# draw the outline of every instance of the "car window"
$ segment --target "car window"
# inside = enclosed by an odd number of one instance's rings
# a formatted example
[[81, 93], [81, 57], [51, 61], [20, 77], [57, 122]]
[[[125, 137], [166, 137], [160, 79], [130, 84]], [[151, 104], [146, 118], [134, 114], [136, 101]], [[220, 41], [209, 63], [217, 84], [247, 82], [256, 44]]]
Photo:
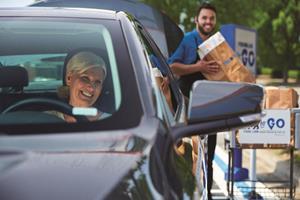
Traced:
[[39, 90], [56, 89], [62, 82], [62, 70], [65, 58], [67, 54], [63, 53], [58, 54], [54, 53], [52, 54], [35, 54], [13, 55], [8, 55], [0, 56], [0, 65], [3, 67], [21, 66], [25, 68], [28, 74], [29, 84], [28, 86], [24, 87], [24, 90]]
[[138, 25], [139, 29], [140, 36], [142, 39], [142, 43], [144, 47], [146, 57], [149, 62], [151, 66], [151, 72], [159, 89], [159, 98], [157, 99], [158, 103], [158, 114], [163, 110], [168, 122], [174, 125], [176, 117], [177, 112], [179, 109], [178, 105], [180, 105], [178, 96], [179, 92], [176, 87], [172, 87], [173, 82], [175, 81], [168, 67], [164, 61], [162, 55], [158, 52], [158, 48], [155, 50], [153, 46], [151, 45], [149, 40], [151, 40], [148, 35], [145, 31], [142, 26]]
[[[44, 106], [45, 102], [34, 102], [28, 105], [15, 108], [14, 105], [21, 101], [42, 98], [48, 100], [70, 103], [72, 89], [68, 81], [68, 76], [71, 71], [67, 69], [68, 64], [74, 57], [79, 58], [78, 54], [83, 55], [82, 52], [92, 54], [99, 59], [103, 60], [104, 66], [101, 66], [101, 78], [94, 80], [93, 73], [90, 73], [89, 77], [82, 78], [81, 75], [87, 76], [88, 70], [82, 70], [78, 76], [78, 81], [83, 80], [88, 87], [93, 88], [98, 91], [97, 85], [100, 81], [99, 97], [96, 92], [83, 88], [79, 88], [78, 84], [77, 94], [81, 99], [89, 100], [93, 98], [91, 106], [77, 104], [72, 106], [80, 108], [76, 110], [73, 109], [71, 114], [75, 116], [86, 116], [89, 120], [93, 116], [99, 121], [116, 116], [118, 119], [127, 114], [127, 109], [130, 110], [130, 106], [124, 103], [134, 103], [137, 110], [135, 114], [139, 115], [138, 105], [137, 100], [129, 100], [125, 101], [126, 97], [134, 99], [134, 91], [129, 95], [123, 93], [122, 90], [129, 87], [133, 88], [131, 79], [124, 84], [120, 83], [130, 74], [131, 65], [127, 51], [121, 52], [126, 47], [120, 24], [114, 20], [70, 19], [72, 18], [48, 18], [44, 17], [38, 18], [31, 17], [7, 18], [0, 18], [0, 41], [1, 45], [0, 54], [0, 111], [9, 113], [17, 111], [23, 115], [26, 111], [34, 112], [30, 115], [35, 118], [35, 112], [47, 111], [43, 112], [51, 116], [53, 107], [49, 107], [50, 113]], [[0, 119], [0, 125], [5, 124], [32, 123], [17, 115], [10, 120], [6, 116]], [[32, 119], [33, 123], [57, 123], [61, 122], [47, 117], [36, 115], [38, 121]], [[54, 110], [55, 116], [66, 120], [65, 115], [57, 115], [56, 111], [61, 112], [61, 110]], [[132, 120], [133, 124], [138, 124], [137, 117], [132, 116], [128, 121]], [[96, 69], [103, 64], [89, 64]], [[75, 72], [75, 68], [82, 65], [76, 63], [72, 72]], [[131, 124], [124, 120], [123, 126]], [[120, 109], [122, 104], [125, 109]], [[66, 87], [68, 91], [61, 89]], [[116, 114], [120, 111], [122, 114]], [[45, 117], [45, 121], [41, 119]]]

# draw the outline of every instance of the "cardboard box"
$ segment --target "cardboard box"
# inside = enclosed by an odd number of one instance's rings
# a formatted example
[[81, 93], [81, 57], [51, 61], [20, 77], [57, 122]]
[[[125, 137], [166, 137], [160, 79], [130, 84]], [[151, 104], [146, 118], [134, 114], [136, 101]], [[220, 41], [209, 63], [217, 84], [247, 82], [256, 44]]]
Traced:
[[255, 83], [255, 77], [252, 73], [248, 68], [244, 66], [238, 57], [228, 44], [223, 36], [219, 31], [205, 41], [200, 45], [198, 47], [198, 53], [200, 58], [209, 61], [213, 60], [217, 61], [221, 64], [221, 68], [219, 72], [214, 74], [210, 74], [204, 73], [203, 74], [208, 80], [219, 81], [243, 82]]

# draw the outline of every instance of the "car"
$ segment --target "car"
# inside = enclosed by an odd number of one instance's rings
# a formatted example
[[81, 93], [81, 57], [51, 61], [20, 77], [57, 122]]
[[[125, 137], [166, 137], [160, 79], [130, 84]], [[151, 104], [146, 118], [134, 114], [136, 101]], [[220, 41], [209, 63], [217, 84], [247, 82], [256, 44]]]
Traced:
[[86, 1], [78, 0], [40, 0], [30, 5], [30, 6], [45, 7], [71, 7], [88, 8], [105, 9], [114, 10], [125, 11], [132, 14], [135, 18], [139, 20], [150, 34], [158, 46], [165, 57], [168, 58], [174, 52], [181, 41], [183, 37], [184, 33], [179, 27], [169, 16], [155, 8], [149, 5], [139, 1], [135, 0], [84, 0]]
[[[177, 148], [184, 144], [182, 139], [196, 135], [205, 135], [255, 124], [260, 121], [263, 88], [255, 84], [200, 81], [194, 83], [188, 105], [170, 69], [158, 47], [141, 23], [130, 14], [120, 11], [74, 8], [50, 8], [28, 7], [26, 8], [0, 8], [0, 131], [0, 199], [14, 200], [59, 199], [87, 200], [92, 199], [192, 199], [203, 194], [203, 184], [196, 182], [192, 171], [191, 160]], [[106, 75], [101, 94], [92, 107], [72, 107], [67, 100], [58, 95], [57, 89], [66, 86], [67, 62], [77, 52], [89, 52], [102, 57], [106, 67]], [[92, 121], [87, 118], [97, 109], [109, 114], [108, 117]], [[48, 111], [56, 111], [75, 118], [76, 122], [70, 123]], [[96, 80], [89, 80], [87, 85], [94, 85]], [[164, 83], [162, 86], [158, 79]]]

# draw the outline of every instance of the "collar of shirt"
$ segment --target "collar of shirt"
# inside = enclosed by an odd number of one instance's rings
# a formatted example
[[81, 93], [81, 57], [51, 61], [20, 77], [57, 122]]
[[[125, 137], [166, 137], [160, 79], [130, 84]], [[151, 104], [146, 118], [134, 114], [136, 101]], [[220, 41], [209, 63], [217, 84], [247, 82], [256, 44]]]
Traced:
[[196, 40], [197, 47], [198, 49], [198, 47], [203, 41], [198, 32], [195, 28], [191, 33], [194, 37], [195, 42]]

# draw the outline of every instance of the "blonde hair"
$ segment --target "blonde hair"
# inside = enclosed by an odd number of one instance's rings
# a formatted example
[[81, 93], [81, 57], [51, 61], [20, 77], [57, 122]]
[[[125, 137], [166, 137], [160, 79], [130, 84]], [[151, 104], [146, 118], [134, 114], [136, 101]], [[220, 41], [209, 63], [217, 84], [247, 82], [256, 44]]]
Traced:
[[[78, 53], [77, 53], [70, 58], [66, 66], [66, 71], [64, 79], [66, 79], [69, 73], [77, 73], [81, 74], [83, 73], [89, 69], [96, 67], [98, 67], [102, 69], [104, 74], [104, 80], [106, 77], [107, 72], [105, 63], [103, 59], [99, 56], [91, 52], [87, 51], [83, 51]], [[68, 99], [70, 95], [69, 87], [67, 86], [62, 86], [58, 88], [58, 97], [62, 98], [63, 99]]]
[[89, 69], [96, 67], [100, 67], [103, 70], [105, 79], [106, 75], [107, 72], [104, 60], [99, 56], [91, 52], [85, 51], [81, 51], [83, 52], [80, 52], [71, 57], [66, 66], [66, 75], [71, 72], [71, 73], [75, 72], [80, 74], [88, 70]]

